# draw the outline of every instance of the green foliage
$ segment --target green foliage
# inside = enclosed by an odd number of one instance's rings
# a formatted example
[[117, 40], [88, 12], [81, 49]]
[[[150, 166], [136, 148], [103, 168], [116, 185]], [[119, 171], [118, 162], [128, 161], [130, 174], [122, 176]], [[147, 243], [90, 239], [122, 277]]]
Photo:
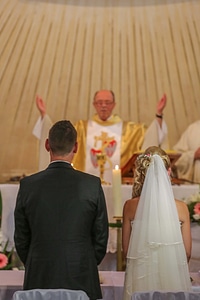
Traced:
[[[11, 251], [8, 251], [7, 249], [9, 241], [7, 241], [3, 247], [2, 251], [0, 251], [0, 253], [4, 254], [6, 257], [7, 255], [8, 261], [7, 265], [1, 268], [0, 269], [1, 270], [12, 270], [12, 264], [11, 260], [13, 252], [14, 252], [14, 248], [11, 249]], [[2, 246], [2, 244], [0, 244], [1, 248]]]
[[199, 224], [200, 226], [200, 219], [198, 220], [199, 219], [194, 219], [194, 213], [195, 215], [194, 210], [195, 205], [199, 202], [192, 202], [188, 204], [187, 204], [190, 215], [190, 218], [191, 222], [194, 222]]
[[191, 196], [183, 201], [187, 204], [190, 216], [191, 223], [192, 222], [194, 222], [200, 225], [200, 193], [198, 193], [191, 195]]
[[116, 222], [118, 223], [109, 223], [109, 227], [114, 228], [121, 228], [122, 227], [122, 223], [118, 222], [120, 223]]

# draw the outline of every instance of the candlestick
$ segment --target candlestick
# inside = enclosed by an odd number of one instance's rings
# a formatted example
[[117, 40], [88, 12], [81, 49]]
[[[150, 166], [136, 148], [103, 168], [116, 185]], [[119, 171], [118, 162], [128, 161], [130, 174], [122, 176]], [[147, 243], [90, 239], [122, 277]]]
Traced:
[[116, 221], [117, 222], [113, 224], [116, 225], [112, 227], [116, 227], [117, 231], [117, 271], [124, 271], [126, 266], [126, 263], [123, 257], [122, 246], [122, 217], [114, 217], [114, 218]]
[[121, 183], [121, 170], [117, 164], [115, 167], [116, 168], [112, 170], [112, 174], [113, 178], [112, 182], [113, 186], [113, 191], [114, 209], [114, 216], [122, 216], [122, 200]]

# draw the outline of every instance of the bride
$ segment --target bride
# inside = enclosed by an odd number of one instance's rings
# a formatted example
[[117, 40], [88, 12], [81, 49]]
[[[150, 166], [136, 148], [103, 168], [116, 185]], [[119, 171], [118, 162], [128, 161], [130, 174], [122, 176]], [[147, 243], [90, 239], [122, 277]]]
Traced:
[[123, 217], [122, 238], [123, 252], [126, 259], [126, 267], [123, 300], [130, 300], [132, 294], [136, 291], [150, 291], [154, 290], [167, 291], [191, 291], [191, 285], [188, 267], [188, 263], [191, 255], [191, 243], [190, 220], [187, 205], [183, 202], [178, 200], [174, 200], [169, 174], [170, 174], [170, 160], [165, 151], [158, 147], [149, 147], [144, 153], [138, 156], [135, 169], [132, 199], [126, 201], [123, 210]]

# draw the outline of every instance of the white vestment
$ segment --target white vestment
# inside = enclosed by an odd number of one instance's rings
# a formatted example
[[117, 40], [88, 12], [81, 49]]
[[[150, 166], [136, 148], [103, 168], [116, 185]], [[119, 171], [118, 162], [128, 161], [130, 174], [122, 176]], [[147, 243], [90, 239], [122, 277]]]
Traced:
[[107, 139], [107, 143], [105, 146], [104, 152], [106, 153], [106, 159], [103, 165], [104, 172], [103, 173], [103, 179], [108, 183], [112, 184], [112, 171], [116, 165], [120, 166], [120, 151], [122, 131], [122, 122], [117, 123], [110, 126], [105, 126], [103, 127], [99, 124], [93, 121], [89, 120], [87, 128], [86, 147], [86, 157], [85, 172], [98, 176], [100, 176], [100, 167], [101, 161], [98, 162], [96, 154], [104, 145], [105, 141], [103, 138], [103, 134]]
[[188, 180], [196, 183], [200, 183], [200, 160], [195, 160], [194, 162], [194, 156], [195, 152], [200, 146], [200, 120], [199, 120], [189, 125], [189, 126], [182, 135], [180, 139], [177, 144], [173, 147], [175, 151], [182, 153], [181, 157], [178, 160], [175, 164], [177, 168], [178, 176], [180, 178]]

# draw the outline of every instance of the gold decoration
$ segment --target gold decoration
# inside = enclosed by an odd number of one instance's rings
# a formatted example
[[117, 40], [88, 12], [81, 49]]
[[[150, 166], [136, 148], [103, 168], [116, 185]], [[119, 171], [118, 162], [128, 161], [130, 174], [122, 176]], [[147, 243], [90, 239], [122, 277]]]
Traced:
[[[98, 141], [101, 141], [101, 148], [99, 149], [99, 153], [96, 154], [98, 166], [99, 167], [101, 183], [104, 184], [111, 184], [104, 180], [104, 171], [112, 168], [112, 163], [108, 156], [107, 155], [105, 150], [106, 148], [109, 144], [114, 138], [115, 137], [108, 137], [108, 134], [105, 132], [101, 132], [101, 136], [96, 136], [94, 137], [95, 141], [94, 146], [96, 147]], [[110, 165], [110, 168], [105, 168], [105, 165], [107, 161]]]

